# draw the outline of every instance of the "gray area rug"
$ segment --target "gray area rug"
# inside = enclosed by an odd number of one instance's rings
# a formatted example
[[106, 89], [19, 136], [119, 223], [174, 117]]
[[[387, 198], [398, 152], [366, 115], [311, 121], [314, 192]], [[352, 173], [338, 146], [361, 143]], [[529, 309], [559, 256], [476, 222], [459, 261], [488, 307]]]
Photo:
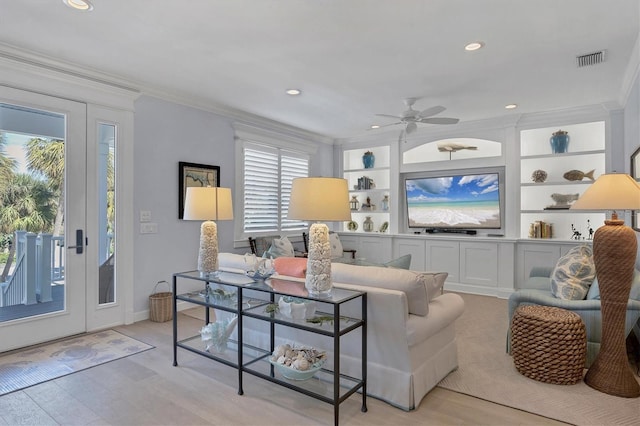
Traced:
[[80, 336], [52, 343], [29, 348], [0, 357], [0, 396], [8, 393], [79, 371], [153, 348], [154, 347], [112, 330], [98, 332]]
[[580, 425], [640, 425], [640, 398], [624, 398], [612, 396], [592, 389], [583, 382], [573, 385], [552, 385], [530, 379], [520, 374], [514, 367], [512, 358], [505, 353], [506, 335], [508, 324], [506, 300], [489, 297], [461, 294], [466, 304], [464, 313], [456, 323], [459, 363], [459, 369], [451, 373], [439, 383], [440, 387], [564, 422]]

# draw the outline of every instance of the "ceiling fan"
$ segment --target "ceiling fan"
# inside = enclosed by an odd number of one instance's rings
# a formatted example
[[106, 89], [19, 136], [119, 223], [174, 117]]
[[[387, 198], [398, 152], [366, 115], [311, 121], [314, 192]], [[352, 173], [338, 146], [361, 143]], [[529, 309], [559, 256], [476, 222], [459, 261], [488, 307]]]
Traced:
[[403, 112], [401, 116], [397, 116], [385, 114], [376, 114], [376, 116], [387, 117], [396, 119], [401, 121], [381, 126], [379, 127], [384, 127], [401, 124], [405, 125], [402, 133], [407, 134], [414, 133], [417, 129], [417, 125], [418, 123], [447, 125], [459, 123], [459, 119], [455, 118], [441, 117], [431, 117], [442, 112], [447, 109], [442, 106], [434, 106], [421, 111], [416, 110], [412, 108], [415, 103], [419, 98], [405, 98], [404, 102], [408, 109]]

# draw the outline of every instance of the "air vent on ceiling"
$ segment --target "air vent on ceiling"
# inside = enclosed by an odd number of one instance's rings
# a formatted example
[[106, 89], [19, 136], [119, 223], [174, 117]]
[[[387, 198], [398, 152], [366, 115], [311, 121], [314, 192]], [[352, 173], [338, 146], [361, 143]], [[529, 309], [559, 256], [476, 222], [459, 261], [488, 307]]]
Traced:
[[600, 51], [582, 55], [576, 57], [577, 62], [577, 66], [580, 67], [595, 65], [604, 62], [605, 56], [605, 50]]

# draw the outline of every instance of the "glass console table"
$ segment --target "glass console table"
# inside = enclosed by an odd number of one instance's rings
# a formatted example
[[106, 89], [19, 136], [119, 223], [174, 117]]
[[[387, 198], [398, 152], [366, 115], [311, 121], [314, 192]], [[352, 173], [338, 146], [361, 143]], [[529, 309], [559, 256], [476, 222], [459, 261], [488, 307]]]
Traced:
[[[361, 390], [362, 400], [361, 412], [366, 412], [367, 340], [367, 293], [334, 287], [329, 297], [313, 297], [308, 294], [303, 283], [281, 279], [253, 280], [241, 274], [222, 272], [202, 278], [198, 271], [173, 273], [173, 365], [177, 366], [177, 349], [181, 348], [222, 363], [238, 370], [238, 394], [243, 395], [243, 373], [248, 373], [333, 405], [335, 426], [339, 421], [339, 405], [357, 391]], [[286, 379], [268, 360], [275, 348], [276, 338], [286, 338], [286, 328], [300, 329], [305, 332], [326, 336], [328, 346], [333, 348], [332, 369], [322, 367], [311, 379], [299, 381]], [[179, 300], [203, 306], [205, 310], [205, 325], [210, 323], [212, 309], [223, 311], [237, 316], [237, 340], [228, 340], [227, 349], [221, 352], [206, 351], [199, 332], [184, 338], [178, 335], [177, 304]], [[359, 329], [361, 338], [361, 377], [353, 377], [340, 372], [340, 346], [341, 338]], [[310, 319], [293, 319], [274, 309], [282, 295], [316, 302], [317, 310]], [[243, 328], [243, 321], [248, 318], [266, 322], [269, 328], [269, 347], [259, 347], [245, 343], [243, 333], [251, 333], [250, 329]], [[178, 284], [190, 282], [193, 289], [193, 281], [201, 281], [202, 289], [178, 294]], [[359, 317], [345, 316], [340, 312], [348, 303], [351, 308], [350, 312], [359, 312]]]

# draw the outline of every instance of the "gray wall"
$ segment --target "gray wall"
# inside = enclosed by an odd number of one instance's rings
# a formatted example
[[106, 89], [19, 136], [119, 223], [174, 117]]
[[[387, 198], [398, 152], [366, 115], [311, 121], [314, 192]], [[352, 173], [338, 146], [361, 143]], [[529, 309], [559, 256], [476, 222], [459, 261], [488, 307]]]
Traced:
[[[182, 161], [215, 165], [220, 166], [221, 186], [235, 189], [234, 175], [236, 167], [233, 124], [231, 120], [212, 113], [147, 96], [143, 96], [135, 102], [134, 157], [135, 168], [134, 177], [134, 310], [137, 320], [143, 319], [148, 309], [148, 298], [158, 281], [165, 280], [171, 283], [172, 273], [196, 269], [200, 227], [200, 221], [184, 221], [178, 219], [178, 162]], [[333, 176], [332, 145], [319, 144], [317, 154], [313, 156], [310, 174], [317, 176]], [[234, 249], [233, 221], [218, 221], [220, 251], [243, 253], [248, 250], [242, 248]], [[158, 225], [158, 234], [140, 234], [139, 214], [141, 210], [151, 210], [151, 222]]]

